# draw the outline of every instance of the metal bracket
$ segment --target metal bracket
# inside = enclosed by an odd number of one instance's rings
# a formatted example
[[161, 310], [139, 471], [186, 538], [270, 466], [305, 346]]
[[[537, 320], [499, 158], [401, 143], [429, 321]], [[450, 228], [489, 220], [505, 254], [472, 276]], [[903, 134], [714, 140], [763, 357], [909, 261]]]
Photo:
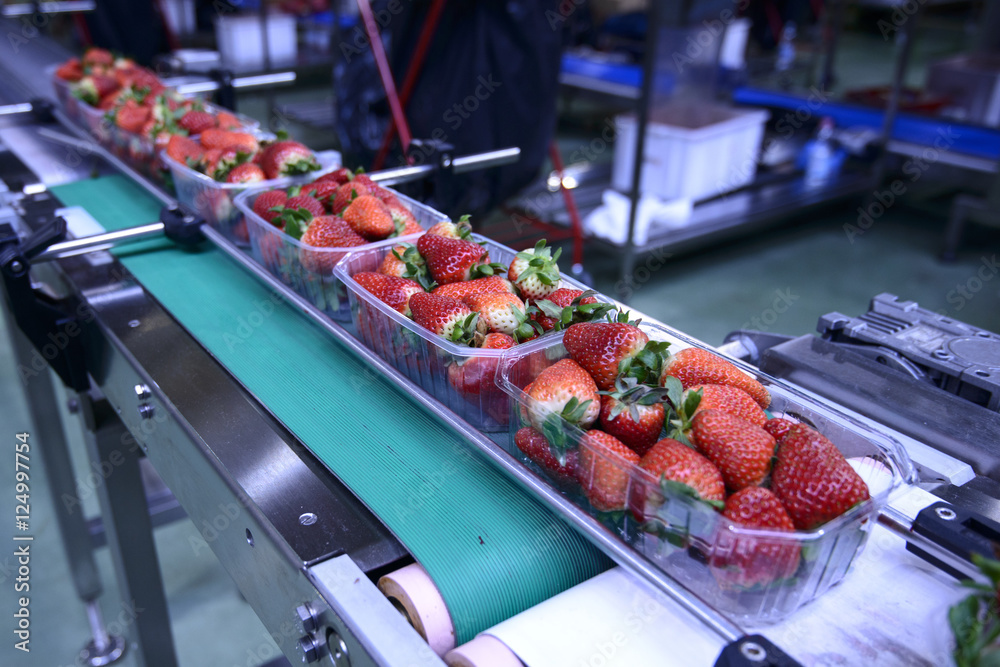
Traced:
[[430, 199], [432, 195], [437, 201], [448, 201], [454, 188], [455, 168], [454, 145], [443, 141], [435, 140], [412, 139], [410, 146], [409, 154], [412, 158], [419, 151], [420, 161], [430, 166], [433, 170], [433, 177], [425, 182], [425, 199]]
[[[1000, 550], [1000, 524], [976, 512], [943, 502], [939, 502], [925, 508], [917, 516], [912, 526], [912, 531], [962, 558], [971, 561], [973, 553], [989, 558], [996, 558]], [[907, 542], [906, 549], [958, 579], [967, 579], [967, 576], [919, 547]]]
[[0, 225], [0, 270], [11, 312], [17, 325], [24, 333], [34, 348], [59, 376], [67, 386], [77, 391], [84, 391], [89, 385], [85, 366], [79, 318], [76, 314], [80, 312], [79, 304], [73, 298], [57, 301], [33, 289], [30, 277], [30, 260], [51, 245], [65, 238], [66, 221], [56, 217], [52, 222], [37, 231], [22, 243], [11, 225], [7, 224]]
[[211, 78], [219, 85], [216, 94], [216, 100], [219, 106], [235, 111], [236, 109], [236, 99], [234, 81], [234, 76], [232, 70], [219, 68], [221, 69], [213, 69], [210, 73]]
[[740, 638], [726, 646], [720, 654], [714, 667], [801, 667], [800, 663], [789, 656], [763, 636], [759, 635], [749, 635]]
[[191, 246], [201, 242], [204, 238], [201, 231], [202, 226], [206, 221], [182, 203], [163, 207], [160, 212], [160, 220], [164, 226], [164, 234], [173, 241], [181, 245]]

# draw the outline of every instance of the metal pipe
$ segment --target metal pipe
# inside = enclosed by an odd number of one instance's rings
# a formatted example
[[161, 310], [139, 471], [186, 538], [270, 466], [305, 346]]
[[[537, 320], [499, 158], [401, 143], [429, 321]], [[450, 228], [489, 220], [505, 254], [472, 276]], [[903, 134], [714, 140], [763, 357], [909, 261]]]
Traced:
[[912, 532], [909, 519], [889, 506], [882, 509], [878, 517], [878, 521], [881, 525], [949, 567], [976, 581], [985, 582], [984, 576], [973, 563], [949, 551], [922, 535]]
[[125, 243], [129, 243], [161, 235], [165, 227], [162, 221], [134, 227], [80, 238], [51, 245], [38, 255], [32, 258], [32, 263], [43, 262], [111, 248]]
[[33, 107], [31, 103], [21, 103], [17, 104], [0, 105], [0, 116], [7, 115], [25, 114], [31, 112]]
[[[296, 81], [296, 72], [281, 72], [239, 77], [233, 78], [233, 88], [241, 90], [250, 90], [260, 88], [268, 88], [279, 85], [290, 85]], [[175, 90], [182, 95], [191, 95], [195, 94], [213, 92], [219, 89], [219, 82], [211, 80], [206, 80], [177, 85]]]
[[[450, 165], [455, 173], [463, 173], [512, 163], [517, 161], [520, 156], [520, 148], [512, 147], [482, 153], [454, 158]], [[435, 169], [434, 165], [424, 164], [425, 165], [406, 166], [369, 173], [368, 176], [374, 181], [384, 185], [391, 185], [420, 179], [432, 173]]]
[[97, 600], [87, 601], [86, 609], [95, 648], [100, 653], [104, 653], [111, 643], [110, 638], [106, 630], [102, 613]]
[[46, 14], [76, 13], [93, 11], [96, 7], [94, 0], [65, 0], [67, 1], [32, 3], [23, 3], [8, 5], [0, 7], [0, 15], [5, 17], [28, 16], [38, 13]]

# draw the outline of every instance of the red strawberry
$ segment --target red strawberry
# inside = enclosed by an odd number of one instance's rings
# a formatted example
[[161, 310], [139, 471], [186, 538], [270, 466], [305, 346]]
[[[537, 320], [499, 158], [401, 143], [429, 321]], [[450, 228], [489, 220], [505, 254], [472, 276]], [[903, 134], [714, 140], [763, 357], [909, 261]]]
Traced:
[[263, 149], [262, 166], [268, 178], [276, 178], [280, 176], [304, 174], [321, 168], [312, 151], [302, 144], [294, 141], [277, 141]]
[[561, 279], [557, 263], [558, 258], [561, 253], [561, 249], [557, 250], [554, 255], [545, 246], [545, 240], [540, 240], [533, 249], [526, 250], [518, 253], [510, 265], [507, 278], [513, 282], [519, 293], [525, 300], [534, 301], [546, 298], [560, 287]]
[[[462, 363], [453, 363], [448, 366], [448, 375], [449, 383], [462, 394], [477, 396], [488, 393], [495, 394], [499, 391], [495, 383], [495, 377], [499, 362], [499, 357], [473, 356], [468, 358]], [[486, 350], [497, 350], [508, 349], [516, 344], [514, 339], [502, 333], [488, 333], [483, 339], [479, 349]]]
[[568, 354], [592, 375], [599, 388], [606, 391], [614, 388], [616, 379], [620, 374], [638, 379], [640, 383], [648, 383], [656, 378], [667, 344], [650, 341], [647, 335], [633, 324], [622, 322], [577, 323], [566, 329], [563, 342]]
[[424, 261], [417, 251], [415, 245], [405, 243], [393, 247], [386, 255], [377, 270], [378, 273], [411, 279], [419, 283], [426, 289], [433, 284], [426, 269]]
[[99, 65], [110, 66], [114, 64], [114, 57], [112, 53], [106, 49], [98, 47], [89, 47], [84, 53], [82, 61], [84, 65]]
[[458, 222], [446, 221], [435, 224], [427, 230], [427, 234], [433, 234], [449, 238], [469, 240], [471, 235], [471, 226], [468, 221], [468, 216], [463, 216]]
[[293, 197], [289, 197], [285, 203], [286, 209], [296, 210], [301, 208], [309, 211], [313, 217], [323, 216], [325, 212], [321, 203], [308, 195], [299, 194]]
[[240, 129], [243, 127], [242, 123], [237, 116], [226, 111], [219, 111], [215, 119], [215, 124], [219, 129], [235, 131]]
[[273, 208], [283, 207], [288, 198], [287, 193], [283, 190], [272, 190], [259, 194], [254, 201], [253, 207], [253, 211], [264, 219], [273, 224], [282, 211], [272, 211]]
[[[713, 575], [724, 590], [743, 590], [759, 586], [765, 586], [779, 580], [791, 577], [798, 568], [800, 549], [792, 538], [783, 543], [780, 538], [760, 537], [754, 534], [723, 530], [713, 547], [710, 557], [710, 565]], [[777, 497], [769, 490], [758, 487], [749, 487], [731, 495], [726, 502], [723, 515], [739, 526], [779, 532], [794, 532], [795, 526]]]
[[[674, 439], [666, 438], [657, 442], [642, 458], [639, 464], [641, 468], [652, 476], [660, 486], [663, 495], [672, 496], [687, 494], [711, 503], [721, 504], [725, 497], [725, 487], [720, 473], [714, 464], [696, 451]], [[657, 507], [661, 506], [660, 493], [651, 492], [648, 484], [637, 484], [630, 500], [630, 508], [638, 520], [647, 521], [655, 517]], [[686, 489], [677, 485], [685, 485]]]
[[479, 315], [470, 310], [465, 304], [458, 300], [426, 293], [413, 295], [410, 303], [414, 321], [432, 332], [458, 344], [467, 344], [472, 341], [477, 331], [483, 334], [485, 328], [479, 320]]
[[639, 455], [613, 436], [601, 431], [589, 430], [581, 440], [578, 452], [577, 476], [588, 499], [597, 511], [613, 511], [625, 509], [632, 469], [641, 462]]
[[490, 292], [467, 295], [461, 300], [474, 311], [479, 313], [481, 319], [489, 331], [506, 334], [513, 337], [516, 341], [521, 342], [535, 337], [541, 332], [533, 329], [525, 313], [525, 307], [523, 303], [516, 295], [505, 292]]
[[741, 389], [726, 385], [707, 384], [696, 385], [684, 390], [673, 411], [670, 423], [674, 433], [687, 434], [691, 428], [691, 422], [695, 415], [704, 410], [715, 409], [731, 414], [758, 426], [763, 426], [767, 421], [766, 414], [752, 397]]
[[780, 442], [782, 439], [796, 423], [787, 419], [775, 417], [768, 420], [761, 427], [774, 437], [777, 442]]
[[316, 182], [331, 182], [337, 184], [338, 186], [348, 182], [353, 177], [353, 173], [345, 167], [341, 167], [333, 171], [316, 178]]
[[414, 281], [402, 278], [398, 278], [370, 272], [361, 272], [352, 276], [356, 282], [370, 292], [377, 298], [385, 303], [395, 310], [407, 316], [411, 314], [413, 298], [424, 294], [423, 289]]
[[365, 195], [372, 195], [371, 191], [364, 185], [354, 181], [351, 181], [339, 186], [330, 206], [333, 213], [342, 213], [352, 201], [358, 197]]
[[[597, 420], [600, 408], [600, 397], [597, 392], [597, 387], [591, 377], [581, 366], [571, 359], [564, 359], [543, 370], [531, 384], [530, 391], [526, 392], [530, 399], [529, 406], [529, 413], [531, 424], [540, 431], [547, 433], [553, 429], [546, 429], [545, 424], [553, 414], [560, 416], [568, 422], [586, 429]], [[565, 451], [567, 442], [554, 442], [561, 451]], [[560, 431], [562, 425], [556, 419], [552, 424]]]
[[662, 370], [660, 377], [660, 385], [664, 386], [667, 376], [677, 377], [685, 388], [703, 384], [720, 384], [738, 387], [753, 397], [761, 407], [766, 409], [770, 403], [770, 397], [766, 389], [758, 382], [722, 357], [703, 349], [691, 347], [681, 350], [669, 357]]
[[326, 215], [313, 218], [299, 240], [310, 248], [301, 248], [299, 252], [300, 261], [306, 270], [321, 275], [331, 275], [334, 265], [343, 257], [343, 253], [330, 251], [331, 248], [346, 248], [364, 245], [368, 242], [358, 235], [341, 219], [335, 216]]
[[[241, 156], [239, 152], [233, 148], [227, 148], [225, 149], [211, 149], [206, 152], [206, 158], [208, 162], [206, 169], [206, 173], [214, 179], [218, 181], [228, 182], [227, 178], [230, 172], [240, 165], [245, 156]], [[249, 163], [249, 166], [259, 169], [255, 164]], [[217, 156], [209, 159], [209, 154]]]
[[331, 205], [331, 197], [336, 193], [338, 186], [335, 182], [329, 181], [320, 181], [318, 180], [306, 185], [301, 188], [300, 194], [308, 194], [324, 204], [325, 208], [330, 209]]
[[833, 443], [816, 431], [804, 424], [795, 424], [784, 437], [778, 449], [777, 458], [771, 482], [771, 489], [783, 504], [797, 529], [811, 530], [839, 516], [855, 505], [870, 498], [868, 487]]
[[230, 170], [226, 180], [227, 183], [250, 183], [259, 182], [264, 180], [264, 175], [263, 171], [259, 166], [252, 163], [245, 163], [236, 166]]
[[575, 482], [578, 456], [576, 449], [567, 453], [565, 463], [561, 465], [557, 458], [553, 455], [548, 441], [543, 434], [531, 427], [524, 427], [517, 431], [514, 438], [516, 446], [533, 462], [561, 482]]
[[120, 128], [128, 132], [138, 134], [149, 119], [151, 110], [147, 107], [140, 106], [133, 101], [129, 100], [115, 112], [115, 124]]
[[467, 281], [446, 284], [434, 288], [433, 293], [458, 299], [474, 294], [485, 293], [514, 293], [512, 284], [505, 278], [494, 275]]
[[216, 119], [210, 112], [196, 110], [192, 110], [185, 113], [177, 122], [178, 126], [187, 131], [192, 135], [200, 134], [206, 130], [216, 128]]
[[658, 440], [664, 424], [665, 409], [663, 403], [666, 398], [664, 390], [651, 388], [645, 385], [639, 385], [634, 378], [619, 378], [613, 391], [602, 392], [600, 422], [602, 428], [641, 456], [645, 455], [653, 445]]
[[104, 97], [118, 90], [120, 86], [114, 77], [98, 74], [92, 74], [84, 77], [74, 85], [73, 90], [74, 95], [89, 105], [94, 106]]
[[[236, 132], [218, 129], [207, 129], [201, 133], [199, 138], [201, 145], [207, 149], [234, 149], [240, 152], [252, 155], [256, 153], [259, 147], [258, 141], [252, 134]], [[265, 168], [265, 173], [268, 178], [275, 178], [269, 174]]]
[[342, 213], [343, 219], [360, 234], [371, 241], [383, 240], [396, 230], [392, 218], [384, 204], [374, 197], [367, 195], [363, 195], [353, 200]]
[[202, 161], [204, 154], [202, 147], [196, 142], [186, 137], [179, 135], [172, 135], [167, 143], [166, 153], [170, 158], [183, 165], [193, 167]]
[[697, 413], [692, 421], [691, 438], [701, 452], [719, 468], [728, 490], [734, 492], [750, 486], [759, 486], [764, 480], [770, 471], [775, 448], [774, 438], [760, 427], [745, 421], [731, 414], [715, 409], [709, 409]]
[[397, 201], [395, 202], [388, 202], [382, 200], [391, 215], [395, 229], [393, 235], [398, 236], [414, 233], [420, 233], [424, 231], [422, 227], [410, 211]]
[[78, 81], [82, 78], [84, 73], [81, 61], [74, 57], [62, 64], [55, 72], [56, 77], [65, 81], [74, 82]]
[[477, 243], [458, 239], [453, 239], [425, 233], [417, 242], [417, 248], [426, 261], [431, 275], [438, 284], [444, 284], [465, 281], [485, 275], [493, 275], [499, 265], [490, 265], [487, 251]]
[[598, 303], [593, 295], [597, 292], [565, 288], [561, 288], [549, 294], [547, 298], [533, 303], [532, 318], [539, 322], [545, 332], [555, 329], [561, 330], [573, 323], [591, 321], [602, 318], [613, 306], [609, 304], [604, 307], [582, 309], [581, 306], [592, 306]]

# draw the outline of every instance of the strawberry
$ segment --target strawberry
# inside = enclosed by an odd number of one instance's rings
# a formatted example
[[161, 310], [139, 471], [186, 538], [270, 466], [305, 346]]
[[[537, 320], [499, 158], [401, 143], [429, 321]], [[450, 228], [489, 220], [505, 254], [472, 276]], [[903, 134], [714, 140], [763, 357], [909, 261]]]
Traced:
[[369, 272], [361, 272], [353, 275], [354, 280], [377, 298], [404, 315], [409, 317], [413, 306], [412, 302], [414, 297], [425, 294], [419, 284], [411, 280]]
[[73, 86], [73, 95], [91, 106], [96, 106], [102, 98], [118, 90], [120, 86], [117, 81], [113, 77], [97, 74], [91, 74], [84, 77]]
[[197, 165], [204, 159], [204, 152], [201, 146], [196, 142], [186, 137], [179, 135], [172, 135], [167, 143], [166, 153], [169, 157], [180, 164], [194, 168]]
[[299, 142], [287, 141], [277, 141], [264, 148], [261, 160], [261, 165], [269, 179], [287, 175], [295, 175], [304, 174], [319, 169], [320, 166], [311, 150]]
[[216, 119], [211, 113], [204, 111], [192, 110], [187, 112], [177, 121], [177, 125], [192, 135], [200, 134], [206, 130], [216, 128], [217, 124]]
[[299, 194], [288, 198], [285, 203], [286, 209], [291, 209], [296, 210], [301, 208], [305, 209], [311, 213], [313, 217], [323, 216], [325, 212], [322, 205], [315, 199], [308, 195]]
[[614, 436], [642, 457], [658, 439], [663, 428], [665, 411], [663, 403], [666, 397], [664, 390], [637, 384], [635, 378], [618, 378], [613, 391], [602, 391], [600, 422], [602, 429]]
[[581, 440], [578, 452], [577, 477], [583, 487], [585, 495], [596, 510], [604, 512], [624, 509], [628, 494], [631, 469], [640, 463], [640, 456], [612, 435], [601, 431], [589, 430]]
[[775, 448], [774, 438], [760, 427], [745, 421], [736, 416], [717, 409], [708, 409], [697, 413], [692, 420], [691, 438], [701, 452], [719, 468], [727, 488], [732, 492], [751, 486], [758, 486], [764, 481], [770, 471]]
[[427, 230], [427, 233], [442, 236], [449, 238], [458, 239], [470, 240], [471, 236], [471, 226], [468, 221], [469, 216], [463, 216], [458, 222], [446, 221], [435, 224]]
[[357, 182], [351, 181], [339, 186], [332, 200], [331, 209], [332, 213], [340, 213], [344, 211], [351, 202], [359, 196], [372, 194], [368, 188]]
[[691, 347], [683, 349], [669, 357], [663, 367], [660, 377], [660, 385], [665, 386], [666, 376], [673, 376], [679, 380], [684, 388], [705, 384], [720, 384], [738, 387], [754, 398], [763, 409], [770, 405], [770, 397], [766, 389], [753, 378], [722, 357], [703, 349]]
[[342, 214], [344, 220], [358, 233], [371, 241], [378, 241], [386, 238], [396, 230], [391, 216], [385, 206], [375, 197], [368, 195], [363, 195], [354, 199], [344, 210]]
[[[236, 151], [252, 155], [258, 151], [259, 145], [257, 140], [252, 134], [235, 132], [218, 129], [207, 129], [201, 133], [199, 138], [201, 145], [207, 149], [235, 149]], [[274, 178], [268, 174], [265, 168], [265, 174], [270, 178]]]
[[529, 404], [529, 417], [532, 425], [547, 436], [560, 452], [565, 452], [567, 446], [564, 430], [559, 418], [583, 428], [589, 428], [598, 417], [600, 409], [600, 397], [593, 379], [581, 366], [571, 359], [563, 359], [544, 370], [533, 381], [527, 394], [531, 400]]
[[434, 285], [428, 273], [423, 259], [412, 244], [405, 243], [393, 247], [386, 255], [377, 270], [378, 273], [415, 280], [426, 290]]
[[138, 134], [149, 119], [151, 110], [147, 107], [140, 106], [133, 101], [129, 100], [124, 105], [119, 108], [115, 114], [115, 124], [120, 128], [128, 132]]
[[83, 65], [88, 66], [99, 65], [110, 66], [114, 64], [115, 60], [113, 54], [106, 49], [98, 47], [90, 47], [85, 51], [82, 59]]
[[288, 198], [287, 193], [283, 190], [270, 190], [262, 193], [255, 198], [252, 210], [264, 219], [273, 224], [282, 211], [271, 210], [279, 207], [283, 208]]
[[322, 203], [328, 209], [330, 209], [331, 203], [331, 197], [336, 193], [338, 186], [335, 182], [329, 181], [320, 181], [318, 180], [306, 185], [301, 188], [300, 194], [308, 194]]
[[[759, 586], [766, 586], [776, 581], [791, 577], [799, 566], [800, 548], [791, 538], [784, 544], [780, 538], [758, 536], [750, 533], [723, 530], [713, 546], [709, 561], [712, 572], [720, 586], [726, 590], [744, 590]], [[738, 526], [777, 532], [794, 532], [795, 526], [779, 500], [770, 490], [758, 487], [748, 487], [731, 495], [726, 501], [723, 515]]]
[[535, 301], [545, 298], [560, 287], [561, 277], [556, 263], [561, 253], [560, 248], [553, 255], [543, 239], [538, 242], [534, 248], [517, 253], [509, 268], [508, 277], [514, 284], [521, 296], [526, 300]]
[[520, 343], [535, 337], [541, 332], [532, 328], [531, 324], [537, 324], [527, 319], [523, 302], [515, 295], [507, 292], [492, 292], [467, 295], [461, 300], [474, 311], [479, 313], [481, 319], [489, 331], [507, 334]]
[[774, 437], [776, 441], [780, 443], [783, 438], [796, 423], [787, 419], [775, 417], [768, 420], [761, 427]]
[[[246, 156], [233, 148], [228, 148], [224, 149], [211, 149], [206, 152], [206, 157], [208, 161], [206, 168], [206, 173], [214, 179], [221, 182], [227, 182], [227, 178], [230, 172], [238, 166], [245, 160]], [[218, 156], [214, 158], [208, 158], [209, 154], [213, 154], [217, 152]], [[249, 164], [249, 166], [259, 169], [257, 165]]]
[[[470, 356], [462, 363], [453, 363], [448, 366], [448, 379], [450, 384], [463, 395], [477, 396], [488, 393], [496, 393], [498, 389], [495, 383], [495, 377], [500, 358], [491, 356]], [[478, 349], [487, 350], [496, 350], [509, 349], [515, 345], [514, 339], [503, 333], [487, 333]]]
[[468, 295], [483, 293], [505, 293], [514, 294], [513, 285], [505, 278], [494, 275], [472, 280], [441, 285], [433, 289], [433, 293], [462, 300]]
[[231, 113], [226, 111], [219, 111], [212, 126], [224, 130], [236, 131], [244, 127], [238, 117]]
[[[674, 439], [666, 438], [660, 440], [642, 457], [639, 466], [656, 480], [664, 496], [691, 496], [720, 507], [725, 497], [725, 487], [719, 470], [705, 457], [689, 447]], [[655, 516], [657, 507], [663, 504], [656, 493], [650, 494], [649, 484], [637, 484], [630, 500], [630, 507], [635, 517], [641, 521], [648, 521]]]
[[363, 170], [359, 169], [352, 179], [355, 184], [367, 190], [371, 195], [376, 195], [378, 190], [381, 189], [367, 174], [363, 173]]
[[855, 505], [870, 498], [868, 487], [833, 443], [816, 431], [804, 424], [795, 424], [782, 438], [772, 476], [771, 489], [781, 501], [797, 529], [811, 530], [841, 515]]
[[55, 73], [56, 77], [65, 81], [72, 82], [77, 82], [83, 77], [84, 73], [82, 64], [78, 58], [71, 58], [60, 66]]
[[348, 182], [353, 177], [353, 173], [348, 169], [344, 167], [341, 167], [333, 171], [316, 178], [316, 182], [330, 182], [334, 183], [338, 186]]
[[305, 248], [300, 248], [299, 255], [301, 263], [306, 270], [321, 275], [331, 275], [334, 265], [343, 257], [343, 253], [329, 252], [329, 248], [344, 248], [364, 245], [368, 242], [358, 235], [341, 219], [335, 216], [324, 215], [312, 218], [300, 239], [303, 244], [311, 247]]
[[590, 290], [586, 291], [564, 288], [560, 288], [543, 299], [533, 303], [530, 309], [531, 315], [542, 327], [543, 331], [561, 330], [575, 323], [597, 321], [604, 317], [608, 312], [615, 307], [611, 304], [599, 303], [595, 297], [596, 292]]
[[250, 183], [259, 182], [264, 180], [264, 175], [263, 171], [259, 166], [252, 163], [245, 163], [236, 166], [230, 170], [226, 178], [226, 183]]
[[576, 361], [592, 375], [600, 389], [606, 391], [614, 388], [616, 378], [620, 375], [636, 378], [641, 383], [648, 383], [657, 377], [667, 343], [651, 342], [646, 334], [633, 324], [619, 321], [617, 322], [581, 323], [571, 325], [565, 332], [563, 343], [570, 357]]
[[678, 400], [675, 396], [670, 396], [673, 407], [668, 428], [672, 428], [672, 433], [687, 434], [691, 428], [691, 423], [695, 415], [704, 410], [717, 409], [729, 413], [758, 426], [763, 426], [767, 421], [767, 416], [754, 399], [741, 389], [726, 385], [705, 384], [693, 386], [682, 391]]
[[467, 344], [472, 340], [477, 332], [484, 333], [485, 328], [479, 319], [479, 315], [470, 310], [465, 304], [457, 300], [427, 293], [413, 294], [410, 304], [414, 321], [422, 326], [454, 343]]
[[493, 275], [499, 266], [489, 264], [488, 252], [476, 242], [448, 238], [431, 234], [424, 234], [417, 242], [418, 251], [424, 257], [431, 275], [438, 284], [444, 284], [465, 281], [483, 276]]
[[386, 207], [392, 218], [395, 229], [392, 235], [397, 236], [401, 236], [414, 233], [420, 233], [424, 231], [422, 227], [411, 212], [401, 204], [398, 200], [394, 203], [381, 200]]
[[567, 453], [565, 463], [561, 464], [552, 453], [549, 443], [543, 434], [531, 427], [523, 427], [516, 432], [514, 438], [516, 447], [532, 461], [560, 482], [573, 482], [576, 478], [576, 473], [578, 454], [575, 450]]

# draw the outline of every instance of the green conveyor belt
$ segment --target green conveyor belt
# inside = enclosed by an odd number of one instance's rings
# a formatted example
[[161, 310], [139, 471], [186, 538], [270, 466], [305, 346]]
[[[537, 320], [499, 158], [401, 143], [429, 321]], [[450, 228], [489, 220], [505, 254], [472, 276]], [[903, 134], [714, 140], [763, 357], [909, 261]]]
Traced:
[[[239, 323], [274, 293], [217, 249], [181, 250], [165, 240], [146, 242], [118, 250], [119, 259], [170, 312], [391, 528], [434, 579], [449, 607], [459, 644], [469, 640], [477, 633], [606, 569], [611, 562], [543, 505], [524, 493], [474, 452], [466, 442], [383, 378], [373, 378], [367, 366], [282, 301], [245, 341], [238, 334]], [[63, 204], [82, 206], [109, 231], [156, 220], [160, 204], [126, 179], [115, 175], [52, 188]]]

